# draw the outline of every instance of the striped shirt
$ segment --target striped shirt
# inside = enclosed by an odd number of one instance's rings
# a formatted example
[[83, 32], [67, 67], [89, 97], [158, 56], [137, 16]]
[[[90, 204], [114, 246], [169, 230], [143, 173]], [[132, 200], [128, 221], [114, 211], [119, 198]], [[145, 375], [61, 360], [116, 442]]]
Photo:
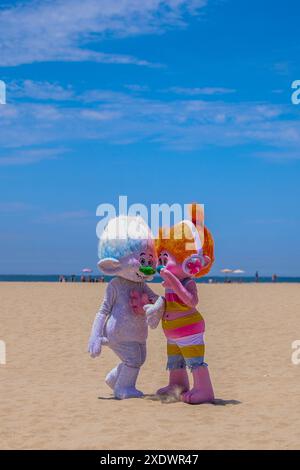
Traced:
[[[176, 293], [170, 289], [166, 289], [165, 297], [166, 301], [166, 307], [164, 315], [162, 319], [162, 325], [165, 335], [169, 339], [176, 339], [205, 332], [205, 323], [202, 316], [195, 307], [191, 307], [183, 303]], [[191, 279], [181, 281], [183, 285]]]

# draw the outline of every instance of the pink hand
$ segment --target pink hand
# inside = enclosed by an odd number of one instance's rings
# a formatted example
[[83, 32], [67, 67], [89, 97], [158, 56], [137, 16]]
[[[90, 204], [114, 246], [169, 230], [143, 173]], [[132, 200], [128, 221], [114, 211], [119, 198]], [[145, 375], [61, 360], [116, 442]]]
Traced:
[[166, 269], [162, 269], [160, 272], [161, 277], [165, 280], [162, 283], [163, 286], [167, 288], [171, 288], [174, 284], [174, 283], [178, 282], [178, 278], [172, 273], [168, 270]]
[[194, 307], [198, 302], [197, 289], [195, 292], [191, 292], [186, 289], [178, 278], [172, 273], [165, 269], [161, 269], [160, 273], [164, 281], [162, 284], [164, 287], [172, 289], [184, 303], [192, 307]]

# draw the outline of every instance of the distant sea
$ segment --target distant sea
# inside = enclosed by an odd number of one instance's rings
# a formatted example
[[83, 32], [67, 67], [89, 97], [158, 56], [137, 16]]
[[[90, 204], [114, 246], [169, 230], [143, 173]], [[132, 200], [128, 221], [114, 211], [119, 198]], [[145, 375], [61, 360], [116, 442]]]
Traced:
[[[60, 275], [55, 274], [49, 275], [0, 275], [0, 282], [59, 282]], [[196, 282], [201, 283], [222, 283], [226, 282], [239, 283], [251, 283], [256, 282], [255, 277], [249, 277], [245, 276], [241, 277], [234, 277], [214, 276], [205, 276], [204, 278], [198, 279], [197, 278]], [[281, 277], [279, 276], [276, 281], [278, 283], [300, 283], [300, 277]], [[70, 275], [64, 275], [67, 282], [71, 282], [73, 276], [73, 282], [81, 282], [81, 275], [72, 276]], [[259, 280], [260, 283], [268, 283], [272, 282], [272, 277], [260, 277]], [[161, 277], [155, 277], [152, 282], [157, 283], [161, 282]], [[111, 278], [105, 275], [104, 281], [108, 283]], [[95, 276], [91, 275], [91, 280], [96, 278], [99, 280], [102, 276]], [[86, 280], [88, 280], [89, 276], [85, 276]]]

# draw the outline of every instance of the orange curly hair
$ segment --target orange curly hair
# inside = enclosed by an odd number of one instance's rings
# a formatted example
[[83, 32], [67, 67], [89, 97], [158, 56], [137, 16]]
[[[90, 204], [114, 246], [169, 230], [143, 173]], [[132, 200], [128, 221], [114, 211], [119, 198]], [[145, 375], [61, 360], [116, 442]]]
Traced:
[[[165, 250], [166, 251], [173, 255], [178, 262], [183, 263], [186, 258], [197, 253], [196, 244], [192, 241], [193, 239], [191, 231], [187, 224], [181, 222], [167, 229], [160, 228], [158, 237], [155, 243], [157, 252], [158, 254]], [[197, 229], [202, 243], [203, 254], [208, 256], [211, 261], [202, 271], [194, 277], [201, 277], [207, 274], [210, 270], [214, 261], [214, 241], [211, 232], [203, 224], [204, 216], [202, 207], [198, 204], [194, 203], [189, 206], [191, 220]], [[199, 224], [202, 225], [204, 230], [200, 230]], [[187, 237], [187, 230], [189, 234]]]

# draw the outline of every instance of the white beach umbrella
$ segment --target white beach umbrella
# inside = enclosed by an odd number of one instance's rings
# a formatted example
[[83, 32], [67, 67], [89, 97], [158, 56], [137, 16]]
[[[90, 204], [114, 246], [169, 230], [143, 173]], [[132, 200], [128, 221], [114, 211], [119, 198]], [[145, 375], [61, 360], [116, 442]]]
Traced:
[[91, 273], [94, 271], [90, 268], [85, 268], [81, 270], [83, 271], [81, 272], [86, 273]]
[[221, 272], [226, 274], [234, 272], [231, 270], [233, 269], [223, 268], [225, 269], [221, 269], [220, 273]]
[[231, 272], [234, 274], [241, 274], [245, 273], [245, 271], [240, 269], [236, 269]]

